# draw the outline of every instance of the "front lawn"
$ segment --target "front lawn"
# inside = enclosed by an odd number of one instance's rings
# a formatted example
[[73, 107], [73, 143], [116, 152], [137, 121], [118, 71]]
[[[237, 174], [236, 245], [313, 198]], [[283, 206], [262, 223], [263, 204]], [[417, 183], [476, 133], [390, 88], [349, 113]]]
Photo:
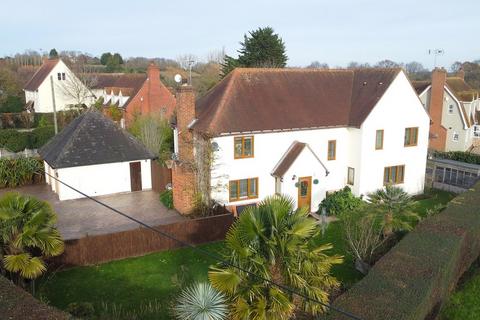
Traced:
[[[39, 281], [37, 295], [51, 304], [61, 309], [65, 309], [69, 303], [89, 302], [93, 304], [97, 315], [108, 314], [113, 318], [120, 319], [125, 318], [132, 319], [132, 313], [142, 313], [140, 319], [171, 319], [170, 310], [174, 300], [182, 287], [195, 281], [207, 281], [208, 267], [216, 262], [188, 248], [169, 251], [151, 254], [141, 257], [131, 258], [103, 264], [96, 266], [80, 267], [49, 274]], [[341, 223], [337, 221], [329, 224], [319, 242], [333, 244], [332, 254], [339, 254], [344, 256], [344, 263], [333, 267], [332, 273], [342, 284], [343, 288], [348, 288], [361, 279], [363, 275], [355, 270], [352, 256], [348, 254]], [[424, 216], [427, 210], [438, 204], [445, 204], [454, 197], [451, 193], [440, 191], [431, 191], [428, 195], [415, 203], [414, 209], [419, 215]], [[224, 248], [223, 242], [200, 246], [204, 249], [220, 253]]]

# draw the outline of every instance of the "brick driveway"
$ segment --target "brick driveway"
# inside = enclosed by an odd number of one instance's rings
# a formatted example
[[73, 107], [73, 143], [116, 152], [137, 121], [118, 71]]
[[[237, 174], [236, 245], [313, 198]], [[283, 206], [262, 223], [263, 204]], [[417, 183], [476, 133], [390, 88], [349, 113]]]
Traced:
[[[4, 189], [0, 190], [0, 195], [8, 191], [14, 191], [31, 195], [51, 203], [58, 215], [58, 227], [64, 239], [77, 239], [89, 235], [94, 235], [103, 234], [134, 229], [140, 227], [136, 223], [129, 220], [102, 206], [88, 199], [77, 199], [73, 200], [59, 201], [55, 193], [51, 191], [49, 185], [35, 185], [33, 186], [26, 186], [14, 189]], [[148, 224], [153, 225], [167, 224], [187, 219], [180, 215], [177, 211], [168, 209], [162, 205], [159, 199], [158, 193], [151, 191], [143, 191], [139, 192], [127, 193], [96, 197], [99, 200], [131, 216]]]

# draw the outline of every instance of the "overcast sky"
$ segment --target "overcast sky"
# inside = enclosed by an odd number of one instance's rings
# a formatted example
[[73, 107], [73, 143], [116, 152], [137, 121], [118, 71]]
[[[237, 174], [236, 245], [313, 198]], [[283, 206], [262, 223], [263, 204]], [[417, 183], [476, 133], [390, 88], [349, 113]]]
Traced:
[[202, 58], [210, 51], [225, 48], [227, 54], [235, 55], [245, 32], [263, 26], [271, 26], [280, 34], [286, 45], [290, 66], [304, 66], [315, 60], [327, 63], [331, 66], [343, 66], [352, 61], [373, 63], [383, 59], [405, 62], [419, 61], [429, 68], [433, 67], [433, 57], [428, 55], [428, 49], [442, 48], [446, 53], [438, 59], [438, 65], [449, 67], [456, 60], [471, 60], [480, 59], [480, 0], [328, 0], [236, 0], [185, 0], [181, 1], [141, 0], [82, 0], [78, 1], [58, 0], [41, 1], [35, 0], [0, 0], [0, 56], [9, 55], [29, 49], [48, 51], [53, 46], [58, 50], [76, 50], [96, 55], [106, 51], [119, 52], [125, 57], [138, 56], [176, 58], [179, 54], [191, 53]]

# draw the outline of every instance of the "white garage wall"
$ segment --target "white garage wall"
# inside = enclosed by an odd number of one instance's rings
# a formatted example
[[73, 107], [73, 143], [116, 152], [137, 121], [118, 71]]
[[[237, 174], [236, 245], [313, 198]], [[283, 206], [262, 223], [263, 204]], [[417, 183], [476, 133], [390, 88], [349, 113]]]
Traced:
[[[130, 176], [130, 162], [115, 163], [57, 169], [58, 179], [72, 186], [90, 196], [96, 196], [131, 191]], [[151, 189], [151, 160], [141, 160], [142, 189], [145, 190]], [[82, 198], [82, 195], [60, 183], [58, 193], [60, 200], [64, 200]]]

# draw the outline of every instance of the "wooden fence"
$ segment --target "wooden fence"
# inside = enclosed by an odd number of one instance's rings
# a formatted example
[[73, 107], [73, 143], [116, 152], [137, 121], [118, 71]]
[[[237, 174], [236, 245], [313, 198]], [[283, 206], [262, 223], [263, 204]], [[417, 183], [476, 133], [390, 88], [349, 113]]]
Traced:
[[166, 185], [172, 182], [172, 174], [171, 170], [166, 167], [161, 165], [157, 162], [152, 160], [151, 164], [152, 182], [152, 189], [157, 192], [161, 192], [165, 190], [166, 189]]
[[[91, 265], [130, 257], [139, 256], [149, 253], [163, 251], [182, 247], [181, 244], [156, 233], [151, 230], [142, 227], [138, 229], [103, 235], [89, 236], [79, 239], [65, 241], [65, 252], [60, 256], [53, 259], [52, 264], [57, 265], [72, 266]], [[235, 219], [230, 213], [221, 215], [196, 219], [191, 219], [166, 225], [159, 225], [156, 228], [181, 240], [194, 245], [216, 241], [223, 240], [229, 228]]]

